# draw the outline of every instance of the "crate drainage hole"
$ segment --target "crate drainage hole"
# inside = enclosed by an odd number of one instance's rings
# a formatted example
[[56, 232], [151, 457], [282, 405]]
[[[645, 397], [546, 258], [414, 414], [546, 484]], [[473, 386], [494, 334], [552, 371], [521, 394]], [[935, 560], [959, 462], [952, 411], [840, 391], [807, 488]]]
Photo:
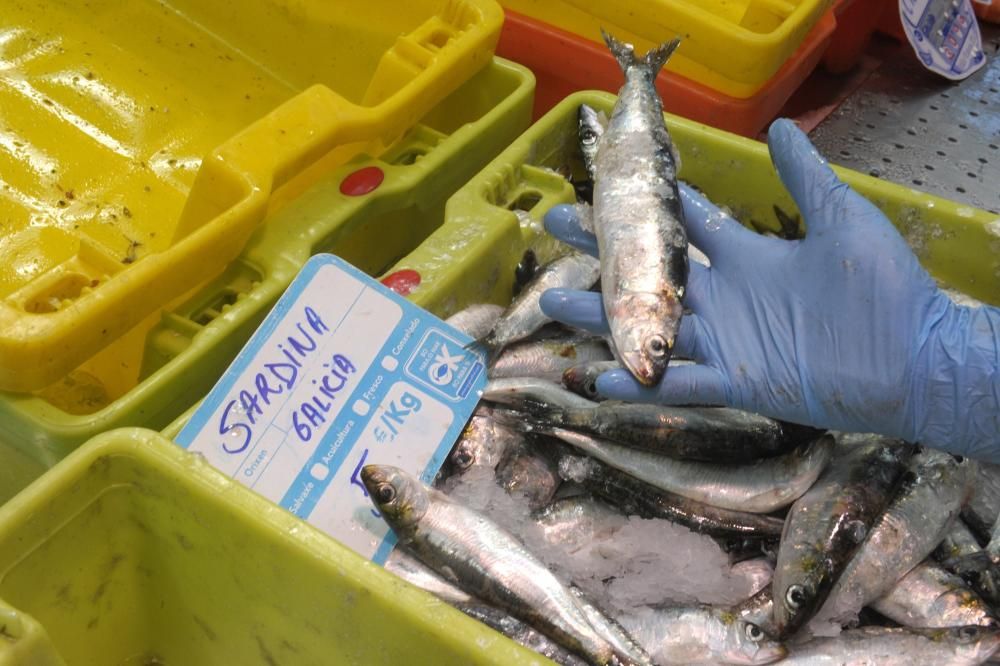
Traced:
[[529, 212], [541, 201], [542, 197], [541, 193], [534, 191], [528, 191], [521, 194], [509, 207], [510, 210], [519, 210]]

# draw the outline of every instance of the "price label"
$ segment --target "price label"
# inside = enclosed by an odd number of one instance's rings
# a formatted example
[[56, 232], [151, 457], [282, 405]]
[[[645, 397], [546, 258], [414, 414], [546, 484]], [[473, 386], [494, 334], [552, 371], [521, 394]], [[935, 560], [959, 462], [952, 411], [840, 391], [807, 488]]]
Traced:
[[970, 0], [899, 0], [899, 10], [902, 24], [908, 40], [919, 58], [926, 68], [952, 80], [964, 79], [982, 67], [986, 61], [977, 21]]
[[216, 468], [333, 536], [363, 556], [382, 564], [395, 544], [394, 536], [377, 514], [359, 477], [364, 464], [394, 464], [430, 484], [474, 409], [486, 383], [484, 357], [471, 339], [333, 255], [319, 255], [310, 260], [175, 440], [181, 447], [203, 454]]

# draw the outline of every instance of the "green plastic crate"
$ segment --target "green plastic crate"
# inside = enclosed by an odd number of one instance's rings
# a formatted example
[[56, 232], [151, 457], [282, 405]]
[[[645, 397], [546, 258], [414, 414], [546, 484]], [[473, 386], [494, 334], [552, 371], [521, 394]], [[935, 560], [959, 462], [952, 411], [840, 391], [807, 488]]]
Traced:
[[0, 510], [0, 666], [197, 666], [356, 665], [540, 665], [548, 662], [360, 557], [152, 431], [121, 428], [86, 443]]
[[[109, 429], [128, 425], [161, 429], [208, 391], [310, 256], [320, 252], [333, 252], [375, 276], [415, 247], [443, 221], [445, 201], [492, 158], [511, 143], [529, 123], [534, 84], [532, 73], [520, 66], [498, 58], [451, 94], [378, 158], [360, 157], [338, 168], [272, 212], [241, 254], [217, 279], [149, 319], [59, 383], [38, 394], [0, 393], [0, 504], [85, 441]], [[348, 177], [360, 171], [371, 176], [376, 167], [385, 177], [370, 193], [358, 196], [342, 192], [353, 182], [362, 189], [375, 181]]]
[[[513, 270], [525, 250], [533, 247], [543, 258], [552, 254], [552, 240], [540, 225], [543, 214], [555, 203], [575, 201], [573, 190], [562, 174], [584, 175], [577, 148], [577, 108], [584, 103], [610, 114], [616, 97], [604, 92], [580, 92], [560, 102], [448, 201], [445, 224], [391, 270], [415, 270], [421, 277], [420, 284], [410, 295], [414, 302], [444, 317], [474, 302], [508, 303], [514, 276]], [[899, 228], [930, 273], [950, 286], [988, 303], [1000, 304], [1000, 224], [994, 214], [835, 166], [840, 177], [882, 209]], [[667, 123], [681, 156], [680, 177], [702, 189], [713, 202], [729, 207], [743, 223], [752, 221], [779, 231], [772, 207], [778, 205], [790, 213], [797, 210], [773, 168], [765, 144], [667, 114]]]

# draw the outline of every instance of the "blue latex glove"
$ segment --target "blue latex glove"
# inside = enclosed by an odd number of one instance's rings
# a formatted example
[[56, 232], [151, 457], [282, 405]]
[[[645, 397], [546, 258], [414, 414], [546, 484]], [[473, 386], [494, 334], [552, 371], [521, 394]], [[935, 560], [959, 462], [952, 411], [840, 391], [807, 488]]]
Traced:
[[[696, 365], [669, 368], [660, 386], [645, 389], [624, 370], [609, 371], [598, 378], [597, 389], [608, 398], [643, 402], [726, 405], [797, 423], [838, 430], [880, 433], [983, 459], [1000, 461], [1000, 309], [958, 307], [939, 289], [887, 218], [874, 206], [839, 180], [802, 132], [791, 121], [779, 120], [769, 130], [769, 149], [778, 174], [803, 214], [808, 230], [805, 240], [787, 241], [762, 236], [746, 229], [687, 186], [681, 188], [689, 240], [710, 258], [711, 268], [692, 262], [684, 304], [693, 312], [683, 318], [674, 353], [696, 360]], [[555, 319], [603, 334], [608, 330], [599, 294], [552, 289], [542, 297], [542, 309]], [[572, 207], [562, 206], [550, 210], [544, 221], [550, 232], [583, 250], [596, 254], [594, 238], [580, 229]]]

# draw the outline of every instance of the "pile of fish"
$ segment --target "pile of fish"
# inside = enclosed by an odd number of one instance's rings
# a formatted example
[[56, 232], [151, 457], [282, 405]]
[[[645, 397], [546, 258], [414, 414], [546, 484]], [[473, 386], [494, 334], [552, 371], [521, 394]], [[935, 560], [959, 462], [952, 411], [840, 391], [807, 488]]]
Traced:
[[[385, 568], [557, 663], [633, 666], [659, 664], [979, 664], [1000, 649], [1000, 626], [995, 618], [1000, 598], [1000, 528], [1000, 468], [892, 439], [866, 434], [829, 433], [728, 408], [663, 406], [600, 401], [594, 379], [610, 367], [624, 367], [643, 383], [653, 384], [683, 359], [672, 358], [687, 273], [687, 250], [673, 152], [652, 80], [678, 43], [670, 42], [637, 59], [630, 47], [605, 36], [626, 75], [626, 84], [606, 125], [592, 109], [580, 109], [580, 151], [593, 179], [592, 221], [601, 260], [571, 251], [536, 270], [529, 255], [516, 271], [520, 286], [510, 306], [473, 305], [448, 321], [488, 347], [490, 380], [481, 401], [433, 488], [390, 466], [370, 465], [362, 469], [362, 481], [380, 514], [400, 539]], [[544, 316], [538, 301], [547, 288], [594, 289], [599, 282], [611, 334], [606, 338], [561, 326]]]

